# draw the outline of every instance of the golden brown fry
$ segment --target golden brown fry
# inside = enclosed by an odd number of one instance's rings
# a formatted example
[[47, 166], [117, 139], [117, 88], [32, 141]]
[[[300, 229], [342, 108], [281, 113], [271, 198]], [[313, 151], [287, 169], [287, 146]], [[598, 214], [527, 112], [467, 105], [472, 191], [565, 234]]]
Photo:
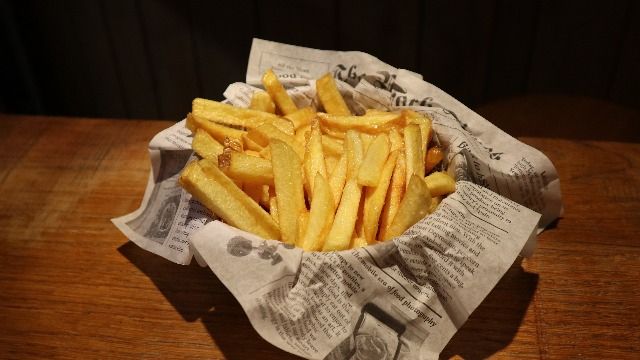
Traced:
[[432, 196], [440, 196], [449, 194], [454, 192], [456, 187], [454, 179], [450, 175], [445, 172], [433, 172], [433, 173], [424, 178], [424, 180], [429, 189]]
[[304, 146], [296, 140], [292, 135], [286, 134], [271, 124], [264, 124], [253, 129], [250, 129], [246, 136], [259, 145], [265, 147], [269, 144], [272, 139], [277, 139], [286, 143], [291, 147], [292, 147], [301, 160], [304, 156]]
[[335, 128], [330, 125], [325, 124], [321, 122], [320, 121], [320, 125], [324, 136], [329, 137], [335, 139], [339, 141], [343, 141], [345, 138], [345, 132], [341, 130]]
[[253, 93], [249, 107], [249, 109], [261, 111], [269, 113], [275, 114], [275, 105], [268, 93], [261, 91], [257, 91]]
[[242, 135], [247, 133], [245, 131], [232, 128], [217, 124], [213, 122], [203, 118], [201, 118], [190, 113], [187, 115], [188, 119], [191, 118], [191, 120], [197, 127], [206, 131], [216, 140], [221, 143], [223, 143], [226, 137], [237, 139], [242, 139]]
[[253, 128], [265, 123], [270, 123], [282, 120], [277, 115], [262, 111], [241, 108], [215, 101], [199, 98], [195, 98], [192, 104], [192, 114], [197, 117], [221, 124], [235, 126], [239, 126], [247, 128]]
[[358, 184], [365, 186], [377, 186], [388, 156], [390, 147], [389, 141], [387, 135], [383, 133], [378, 135], [371, 143], [371, 145], [365, 155], [360, 166], [358, 174]]
[[422, 142], [420, 129], [418, 125], [412, 124], [405, 127], [404, 132], [405, 155], [406, 161], [406, 165], [407, 179], [410, 179], [413, 174], [424, 177], [424, 160], [422, 156], [423, 153], [421, 147]]
[[259, 145], [249, 138], [248, 138], [246, 134], [243, 134], [242, 137], [244, 148], [258, 152], [258, 153], [264, 149], [264, 147]]
[[311, 124], [307, 125], [305, 125], [298, 129], [295, 134], [295, 139], [301, 144], [306, 144], [311, 131]]
[[327, 155], [329, 156], [325, 156], [325, 160], [327, 172], [327, 175], [330, 176], [332, 172], [336, 167], [337, 166], [340, 159], [340, 158], [335, 156], [331, 156]]
[[270, 214], [273, 220], [278, 224], [279, 222], [279, 217], [277, 205], [277, 200], [275, 196], [269, 198], [269, 208]]
[[201, 129], [196, 129], [195, 134], [192, 140], [192, 148], [197, 154], [203, 158], [217, 159], [218, 155], [222, 154], [224, 148], [222, 144], [221, 144], [212, 137], [205, 131]]
[[421, 114], [416, 112], [412, 110], [403, 110], [402, 113], [406, 120], [407, 124], [415, 124], [419, 125], [421, 131], [422, 141], [422, 146], [425, 151], [432, 136], [432, 122], [430, 118], [426, 115]]
[[185, 123], [185, 127], [193, 133], [194, 135], [197, 129], [197, 125], [196, 125], [192, 116], [187, 115], [187, 117]]
[[340, 157], [344, 149], [344, 142], [335, 138], [326, 135], [322, 135], [322, 143], [324, 152], [326, 156], [331, 156]]
[[243, 183], [242, 188], [242, 189], [245, 193], [246, 194], [257, 203], [260, 204], [260, 203], [262, 196], [262, 184], [254, 183]]
[[387, 241], [402, 234], [406, 230], [427, 215], [431, 205], [431, 196], [428, 187], [421, 177], [413, 175], [410, 180], [406, 193], [400, 204], [398, 211], [391, 225], [387, 231], [383, 240]]
[[314, 194], [311, 202], [311, 206], [308, 224], [302, 240], [302, 248], [307, 251], [318, 251], [322, 249], [325, 237], [331, 226], [333, 219], [335, 208], [333, 198], [330, 187], [326, 179], [322, 175], [317, 174], [314, 180]]
[[364, 153], [366, 154], [367, 151], [369, 147], [372, 142], [376, 137], [376, 135], [365, 133], [360, 133], [361, 141], [362, 139]]
[[242, 152], [243, 150], [243, 141], [240, 139], [235, 139], [227, 137], [226, 137], [223, 142], [223, 146], [225, 150], [228, 149], [233, 150], [231, 151]]
[[438, 145], [433, 147], [429, 148], [426, 154], [425, 163], [425, 173], [429, 173], [443, 160], [444, 156], [442, 149]]
[[433, 196], [431, 200], [431, 204], [429, 210], [429, 214], [430, 214], [436, 211], [437, 207], [438, 207], [442, 200], [442, 196]]
[[346, 140], [345, 145], [347, 156], [347, 179], [356, 178], [361, 164], [364, 156], [364, 153], [361, 139], [358, 132], [353, 130], [349, 130], [346, 134]]
[[390, 151], [393, 151], [401, 149], [404, 151], [404, 141], [402, 136], [399, 131], [395, 128], [394, 128], [389, 131], [389, 135], [390, 145], [391, 143]]
[[355, 249], [369, 245], [367, 242], [367, 240], [363, 237], [357, 236], [359, 237], [354, 237], [352, 240], [352, 244], [350, 247], [351, 249]]
[[345, 185], [341, 200], [335, 215], [333, 223], [323, 246], [323, 251], [337, 251], [349, 248], [357, 217], [362, 191], [361, 186], [357, 184], [356, 179], [350, 179]]
[[326, 164], [323, 150], [321, 133], [317, 123], [312, 126], [311, 134], [307, 143], [304, 159], [304, 163], [305, 177], [307, 180], [305, 184], [309, 198], [313, 197], [314, 186], [316, 174], [321, 174], [326, 180], [327, 176]]
[[265, 72], [262, 79], [262, 82], [266, 90], [269, 94], [282, 114], [287, 115], [292, 113], [296, 111], [297, 107], [293, 101], [289, 96], [273, 71], [270, 69]]
[[308, 212], [304, 212], [299, 214], [298, 223], [298, 235], [296, 239], [296, 246], [302, 248], [303, 246], [303, 239], [309, 223], [310, 214]]
[[267, 239], [280, 239], [280, 232], [278, 226], [266, 212], [261, 207], [245, 194], [227, 177], [218, 169], [214, 161], [209, 159], [205, 159], [198, 162], [192, 162], [187, 165], [180, 175], [180, 184], [199, 201], [227, 223], [242, 230], [250, 232]]
[[352, 115], [344, 99], [338, 90], [336, 82], [329, 72], [327, 74], [316, 80], [316, 88], [318, 97], [326, 112], [330, 114], [341, 115]]
[[378, 230], [380, 216], [384, 205], [385, 197], [386, 197], [398, 156], [399, 150], [396, 150], [390, 154], [382, 169], [378, 184], [374, 187], [367, 187], [365, 191], [363, 221], [364, 237], [369, 244], [374, 244]]
[[398, 155], [388, 191], [386, 195], [385, 201], [380, 219], [380, 227], [378, 239], [382, 241], [395, 216], [399, 207], [401, 201], [404, 196], [406, 187], [406, 171], [405, 156], [402, 149], [398, 149]]
[[332, 171], [331, 175], [329, 179], [329, 183], [333, 197], [334, 201], [334, 205], [337, 207], [340, 202], [343, 190], [347, 178], [348, 160], [345, 152], [340, 158], [336, 166]]
[[232, 151], [225, 151], [222, 155], [218, 156], [218, 164], [220, 168], [226, 175], [235, 180], [239, 180], [244, 183], [263, 184], [273, 184], [273, 171], [271, 161], [262, 158], [249, 155], [244, 153]]
[[373, 134], [389, 131], [391, 128], [400, 126], [404, 123], [404, 119], [401, 114], [391, 113], [356, 116], [346, 116], [318, 113], [318, 117], [322, 125], [324, 125], [323, 130], [328, 129], [333, 129], [343, 131], [352, 130], [356, 130]]
[[270, 144], [272, 165], [279, 218], [279, 223], [282, 235], [283, 242], [290, 244], [296, 244], [296, 239], [298, 235], [298, 219], [300, 214], [307, 211], [304, 197], [303, 184], [302, 165], [299, 157], [293, 149], [286, 143], [277, 139], [272, 139]]
[[296, 131], [302, 127], [306, 126], [311, 124], [312, 120], [316, 117], [316, 111], [311, 107], [305, 107], [294, 112], [284, 116], [287, 119], [292, 123]]

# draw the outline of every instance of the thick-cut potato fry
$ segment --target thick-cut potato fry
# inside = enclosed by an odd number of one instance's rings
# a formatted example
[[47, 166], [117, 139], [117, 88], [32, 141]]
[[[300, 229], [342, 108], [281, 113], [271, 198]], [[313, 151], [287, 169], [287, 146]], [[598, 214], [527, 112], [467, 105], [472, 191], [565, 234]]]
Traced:
[[325, 156], [325, 161], [327, 172], [328, 177], [336, 167], [340, 159], [339, 157], [333, 156]]
[[424, 177], [424, 160], [422, 156], [423, 153], [421, 147], [421, 134], [419, 126], [414, 124], [412, 124], [405, 127], [404, 132], [405, 153], [407, 178], [409, 180], [413, 174]]
[[298, 129], [295, 134], [294, 138], [301, 144], [306, 144], [309, 134], [310, 136], [311, 128], [311, 124], [307, 125], [305, 125]]
[[351, 179], [357, 177], [360, 166], [364, 157], [364, 153], [361, 139], [358, 132], [353, 130], [349, 130], [346, 134], [346, 140], [345, 145], [347, 156], [347, 179]]
[[209, 159], [205, 159], [198, 162], [192, 162], [187, 165], [180, 176], [180, 184], [199, 201], [227, 223], [242, 230], [250, 232], [267, 239], [280, 239], [280, 232], [278, 226], [267, 212], [265, 211], [218, 169], [214, 161]]
[[429, 214], [430, 214], [436, 211], [437, 207], [438, 207], [442, 200], [442, 196], [433, 196], [431, 200], [431, 204], [429, 210]]
[[316, 111], [311, 107], [304, 107], [294, 112], [284, 116], [287, 119], [292, 123], [296, 131], [302, 127], [311, 124], [312, 120], [316, 117]]
[[192, 148], [197, 154], [203, 158], [217, 159], [217, 156], [222, 154], [224, 148], [222, 144], [221, 144], [208, 134], [205, 130], [201, 129], [196, 129], [195, 134], [192, 140]]
[[442, 161], [444, 157], [444, 153], [438, 145], [433, 147], [429, 148], [426, 154], [425, 163], [425, 173], [428, 173], [434, 168]]
[[280, 130], [286, 134], [293, 136], [295, 133], [294, 127], [292, 122], [284, 118], [280, 118], [276, 121], [272, 122], [273, 125]]
[[261, 111], [269, 113], [275, 114], [275, 105], [268, 93], [261, 91], [257, 91], [252, 94], [251, 101], [249, 107], [249, 109]]
[[261, 156], [259, 152], [257, 151], [247, 149], [243, 151], [245, 152], [244, 153], [251, 156], [258, 157], [260, 158]]
[[253, 129], [250, 129], [246, 136], [259, 145], [266, 147], [272, 139], [277, 139], [286, 143], [291, 147], [292, 147], [301, 160], [304, 156], [304, 146], [300, 143], [292, 136], [283, 132], [271, 124], [264, 124]]
[[282, 114], [287, 115], [292, 113], [296, 111], [297, 107], [293, 101], [289, 96], [273, 71], [270, 69], [265, 72], [262, 79], [262, 82], [266, 90], [269, 94]]
[[262, 158], [249, 155], [244, 153], [232, 151], [225, 151], [222, 155], [218, 156], [218, 165], [223, 172], [232, 179], [241, 181], [246, 183], [263, 184], [273, 184], [273, 171], [271, 161]]
[[400, 235], [406, 230], [427, 215], [431, 205], [431, 196], [428, 187], [421, 177], [413, 175], [410, 180], [407, 190], [404, 197], [401, 202], [397, 213], [383, 240], [386, 241], [391, 239]]
[[332, 226], [326, 238], [323, 248], [324, 251], [337, 251], [349, 248], [356, 221], [362, 192], [362, 188], [357, 183], [357, 179], [350, 179], [346, 184], [343, 191], [341, 200], [336, 212]]
[[433, 173], [424, 178], [424, 180], [429, 189], [432, 196], [440, 196], [449, 194], [454, 192], [456, 187], [454, 179], [448, 174], [444, 172], [433, 172]]
[[329, 183], [333, 197], [334, 201], [334, 205], [337, 207], [341, 199], [343, 189], [347, 178], [348, 160], [345, 152], [340, 158], [336, 166], [332, 171], [329, 179]]
[[309, 215], [309, 220], [302, 242], [302, 248], [307, 251], [318, 251], [322, 249], [325, 237], [331, 226], [333, 219], [335, 208], [333, 197], [329, 184], [323, 175], [317, 174], [314, 181], [314, 193], [311, 203], [311, 207]]
[[216, 123], [200, 117], [194, 115], [190, 113], [186, 117], [190, 118], [197, 128], [200, 128], [206, 131], [216, 140], [221, 143], [223, 143], [225, 138], [227, 137], [235, 139], [242, 139], [242, 135], [247, 133], [245, 131], [232, 128], [217, 124]]
[[406, 172], [405, 155], [403, 149], [398, 149], [398, 155], [388, 191], [386, 195], [385, 201], [380, 219], [379, 235], [377, 239], [382, 240], [385, 234], [393, 221], [399, 207], [401, 201], [404, 196], [406, 187]]
[[247, 136], [247, 134], [243, 134], [242, 137], [244, 148], [258, 152], [258, 153], [264, 149], [264, 147], [258, 144]]
[[298, 235], [296, 239], [296, 246], [302, 248], [303, 246], [303, 239], [309, 223], [310, 214], [307, 212], [303, 212], [299, 214], [298, 223]]
[[356, 130], [373, 134], [389, 131], [391, 128], [401, 126], [404, 121], [404, 119], [401, 114], [393, 113], [380, 114], [357, 116], [346, 116], [318, 113], [318, 117], [321, 123], [327, 127], [343, 131], [352, 130]]
[[186, 118], [185, 125], [186, 128], [192, 132], [194, 135], [197, 129], [197, 125], [195, 123], [195, 121], [192, 116], [189, 116], [189, 113]]
[[247, 128], [254, 128], [264, 123], [271, 123], [275, 121], [281, 121], [282, 119], [275, 115], [267, 112], [256, 110], [240, 108], [227, 104], [211, 100], [197, 98], [192, 101], [192, 113], [194, 116], [212, 121], [216, 123], [234, 126], [239, 126]]
[[363, 145], [363, 149], [365, 153], [366, 153], [369, 147], [372, 142], [376, 137], [376, 135], [366, 133], [362, 133], [361, 131], [360, 135]]
[[304, 159], [304, 163], [305, 177], [307, 180], [305, 184], [309, 198], [313, 197], [314, 186], [316, 174], [321, 174], [326, 180], [327, 176], [326, 164], [323, 150], [321, 133], [317, 123], [312, 126], [311, 134], [307, 143]]
[[339, 141], [343, 141], [345, 138], [345, 132], [341, 130], [335, 128], [330, 125], [320, 122], [320, 124], [322, 131], [325, 135], [327, 137], [329, 137], [335, 139]]
[[334, 138], [326, 135], [322, 135], [322, 143], [324, 152], [326, 156], [331, 156], [340, 157], [342, 153], [344, 148], [343, 141]]
[[402, 136], [399, 131], [395, 128], [394, 128], [389, 131], [389, 137], [391, 148], [390, 146], [390, 151], [396, 151], [394, 150], [404, 149], [404, 141]]
[[426, 156], [427, 147], [432, 135], [431, 119], [428, 117], [412, 110], [403, 110], [402, 113], [405, 117], [408, 124], [416, 124], [419, 126], [421, 134], [421, 147], [423, 154], [423, 160]]
[[306, 209], [303, 186], [303, 182], [302, 165], [299, 157], [293, 149], [286, 143], [277, 139], [272, 139], [270, 144], [272, 165], [279, 218], [279, 223], [282, 236], [282, 241], [289, 244], [296, 244], [296, 239], [298, 235], [298, 219], [300, 214], [307, 211]]
[[364, 237], [369, 244], [373, 244], [375, 242], [379, 224], [379, 220], [383, 207], [385, 199], [391, 180], [399, 151], [398, 149], [390, 154], [383, 168], [380, 172], [380, 178], [376, 187], [367, 187], [365, 190], [363, 222]]
[[384, 133], [377, 135], [372, 142], [361, 163], [358, 174], [358, 184], [365, 186], [377, 186], [379, 181], [389, 153], [390, 146], [388, 136]]
[[336, 82], [329, 72], [317, 80], [316, 81], [316, 88], [318, 97], [326, 112], [330, 114], [341, 115], [351, 115], [351, 112], [339, 91]]
[[367, 242], [367, 240], [363, 237], [358, 236], [353, 238], [352, 241], [351, 249], [355, 249], [369, 245]]
[[274, 221], [278, 224], [279, 222], [279, 217], [277, 205], [277, 198], [274, 196], [269, 199], [269, 210], [270, 214]]

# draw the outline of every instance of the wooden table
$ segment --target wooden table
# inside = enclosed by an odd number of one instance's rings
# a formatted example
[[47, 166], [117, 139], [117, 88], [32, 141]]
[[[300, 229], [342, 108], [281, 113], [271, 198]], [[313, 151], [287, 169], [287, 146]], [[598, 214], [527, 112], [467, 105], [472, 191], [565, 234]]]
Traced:
[[[176, 265], [132, 245], [110, 222], [110, 218], [130, 212], [139, 206], [150, 169], [146, 146], [154, 134], [172, 123], [168, 122], [0, 116], [0, 358], [103, 358], [110, 357], [266, 359], [295, 358], [263, 341], [253, 329], [238, 303], [208, 268]], [[546, 153], [559, 169], [566, 214], [553, 228], [541, 234], [535, 255], [512, 268], [447, 346], [442, 357], [487, 358], [637, 358], [640, 348], [640, 241], [640, 144], [539, 138], [520, 139]]]

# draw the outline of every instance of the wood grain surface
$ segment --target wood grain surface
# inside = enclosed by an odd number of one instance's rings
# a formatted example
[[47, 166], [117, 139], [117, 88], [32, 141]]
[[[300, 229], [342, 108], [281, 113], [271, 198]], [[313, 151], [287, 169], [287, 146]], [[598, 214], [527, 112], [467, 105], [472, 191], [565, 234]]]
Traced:
[[[171, 122], [54, 118], [0, 115], [0, 358], [142, 358], [285, 359], [294, 357], [265, 342], [253, 329], [236, 300], [207, 267], [176, 265], [132, 245], [108, 220], [136, 209], [142, 198], [150, 166], [146, 147], [151, 137]], [[586, 141], [540, 138], [520, 139], [548, 154], [560, 173], [566, 215], [539, 236], [539, 245], [534, 257], [516, 263], [445, 348], [442, 358], [636, 358], [640, 348], [640, 293], [638, 284], [640, 269], [640, 144], [631, 143]]]

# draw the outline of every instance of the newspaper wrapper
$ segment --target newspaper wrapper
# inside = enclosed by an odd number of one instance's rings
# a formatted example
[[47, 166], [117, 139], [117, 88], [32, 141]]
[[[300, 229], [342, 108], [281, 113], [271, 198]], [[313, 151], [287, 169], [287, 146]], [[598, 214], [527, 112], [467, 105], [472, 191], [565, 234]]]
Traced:
[[354, 250], [328, 253], [306, 252], [274, 240], [266, 240], [224, 224], [176, 184], [179, 172], [193, 155], [190, 149], [190, 134], [183, 121], [156, 135], [149, 146], [153, 169], [140, 210], [113, 220], [114, 224], [139, 246], [177, 263], [188, 264], [193, 256], [202, 265], [207, 264], [239, 301], [257, 332], [269, 342], [289, 352], [311, 359], [393, 359], [436, 358], [449, 340], [491, 290], [519, 255], [529, 256], [534, 250], [536, 234], [562, 213], [558, 174], [552, 164], [543, 154], [511, 137], [438, 88], [422, 80], [420, 75], [390, 66], [365, 53], [316, 50], [254, 39], [245, 82], [230, 85], [224, 94], [226, 102], [246, 108], [265, 70], [273, 68], [298, 106], [317, 106], [314, 79], [331, 71], [351, 110], [359, 114], [370, 108], [389, 110], [410, 108], [429, 115], [439, 140], [447, 150], [447, 169], [457, 180], [456, 191], [445, 199], [434, 213], [423, 219], [393, 241]]

